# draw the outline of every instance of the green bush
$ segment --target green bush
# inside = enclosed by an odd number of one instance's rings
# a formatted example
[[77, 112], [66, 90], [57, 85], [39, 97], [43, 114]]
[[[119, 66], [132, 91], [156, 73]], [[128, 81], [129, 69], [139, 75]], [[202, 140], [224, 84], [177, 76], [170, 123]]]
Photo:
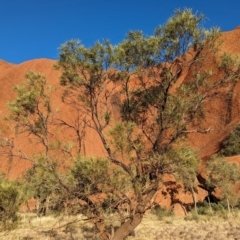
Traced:
[[152, 214], [156, 215], [159, 220], [163, 220], [164, 217], [174, 216], [172, 215], [174, 214], [172, 209], [168, 209], [160, 206], [158, 204], [156, 207], [152, 209]]
[[38, 215], [47, 215], [52, 213], [57, 214], [63, 211], [64, 205], [64, 200], [67, 199], [66, 194], [63, 187], [60, 183], [64, 180], [65, 176], [59, 173], [57, 164], [51, 159], [51, 163], [47, 163], [43, 155], [40, 155], [35, 157], [36, 164], [31, 168], [27, 170], [23, 177], [23, 188], [25, 200], [26, 201], [32, 198], [36, 199], [38, 201], [39, 205], [37, 212]]
[[205, 200], [204, 202], [198, 203], [197, 206], [198, 214], [201, 215], [212, 215], [209, 205], [209, 202], [208, 204]]
[[222, 218], [226, 218], [226, 217], [228, 213], [227, 207], [225, 203], [220, 201], [221, 202], [215, 203], [211, 203], [211, 207], [210, 209], [209, 203], [206, 202], [198, 203], [197, 207], [198, 209], [198, 213], [199, 215], [210, 216], [218, 216]]
[[0, 177], [0, 230], [7, 230], [12, 229], [16, 227], [19, 219], [18, 214], [19, 206], [21, 202], [20, 192], [19, 192], [17, 184], [15, 182], [4, 179], [6, 178]]
[[225, 140], [222, 142], [221, 147], [221, 154], [224, 156], [231, 156], [240, 154], [240, 125], [237, 125]]

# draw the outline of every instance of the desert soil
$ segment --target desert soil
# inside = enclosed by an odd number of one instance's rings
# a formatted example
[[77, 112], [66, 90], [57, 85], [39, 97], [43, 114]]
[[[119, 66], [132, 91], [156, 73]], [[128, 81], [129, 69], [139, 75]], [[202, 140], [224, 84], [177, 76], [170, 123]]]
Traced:
[[[215, 217], [206, 217], [199, 220], [186, 220], [182, 218], [170, 217], [165, 218], [161, 221], [156, 218], [156, 216], [150, 214], [145, 217], [143, 221], [135, 230], [134, 236], [127, 237], [127, 240], [176, 240], [180, 239], [189, 240], [240, 240], [240, 217], [232, 217], [228, 219], [224, 219]], [[5, 232], [0, 233], [0, 239], [13, 240], [33, 240], [38, 239], [51, 240], [55, 239], [60, 240], [83, 240], [87, 239], [92, 240], [97, 240], [99, 239], [95, 233], [93, 227], [88, 223], [81, 220], [81, 217], [75, 218], [60, 217], [56, 218], [51, 217], [31, 218], [28, 215], [22, 222], [19, 228], [13, 231]], [[66, 222], [79, 220], [77, 223], [65, 225]]]

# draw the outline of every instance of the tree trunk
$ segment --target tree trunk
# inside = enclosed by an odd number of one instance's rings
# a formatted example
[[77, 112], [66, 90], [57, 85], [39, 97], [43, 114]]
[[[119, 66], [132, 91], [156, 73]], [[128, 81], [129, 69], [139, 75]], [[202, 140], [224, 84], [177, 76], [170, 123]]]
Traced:
[[197, 207], [197, 202], [195, 193], [193, 188], [191, 185], [191, 190], [193, 198], [194, 204], [195, 213], [198, 214]]
[[49, 211], [50, 199], [49, 195], [48, 197], [47, 195], [45, 205], [46, 210], [45, 211], [45, 215], [48, 215]]
[[227, 201], [228, 213], [230, 216], [231, 212], [229, 201], [227, 197]]
[[208, 198], [207, 196], [208, 199], [209, 207], [211, 214], [213, 212], [212, 209], [211, 202], [210, 201], [209, 194], [208, 192]]
[[114, 240], [123, 240], [132, 233], [137, 226], [141, 223], [143, 217], [143, 213], [138, 213], [133, 216], [133, 219], [131, 219], [126, 222], [119, 227], [115, 233], [113, 238], [111, 239]]
[[109, 240], [109, 235], [105, 230], [105, 226], [103, 222], [101, 221], [99, 221], [95, 223], [95, 225], [99, 232], [100, 236], [102, 240]]

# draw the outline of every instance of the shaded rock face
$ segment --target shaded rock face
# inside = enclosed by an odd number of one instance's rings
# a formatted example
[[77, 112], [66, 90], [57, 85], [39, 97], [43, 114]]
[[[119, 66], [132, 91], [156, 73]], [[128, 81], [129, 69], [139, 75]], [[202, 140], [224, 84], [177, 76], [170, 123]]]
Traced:
[[[240, 80], [231, 91], [228, 89], [224, 90], [222, 94], [213, 101], [209, 102], [206, 108], [206, 115], [201, 127], [204, 129], [211, 129], [206, 134], [194, 133], [188, 136], [192, 148], [196, 150], [200, 158], [207, 160], [210, 156], [219, 151], [220, 144], [240, 121]], [[59, 78], [61, 73], [53, 68], [56, 61], [48, 59], [35, 59], [17, 65], [5, 62], [0, 59], [0, 126], [2, 134], [11, 139], [15, 137], [11, 130], [4, 119], [9, 113], [7, 107], [6, 102], [14, 99], [15, 94], [12, 88], [16, 85], [24, 81], [26, 73], [30, 70], [44, 74], [49, 84], [53, 86], [57, 89], [52, 97], [54, 109], [58, 108], [62, 110], [59, 112], [61, 118], [71, 121], [72, 111], [64, 105], [61, 98], [62, 94], [62, 90], [59, 86]], [[155, 196], [154, 201], [162, 206], [168, 207], [174, 204], [174, 211], [184, 214], [184, 208], [194, 204], [193, 197], [191, 193], [184, 190], [182, 186], [169, 176], [160, 189], [162, 189]], [[31, 166], [30, 162], [22, 159], [10, 158], [5, 155], [0, 155], [0, 170], [5, 172], [9, 178], [15, 178], [20, 176]], [[106, 153], [99, 138], [95, 131], [88, 128], [85, 134], [82, 152], [89, 156], [100, 156]], [[222, 36], [223, 42], [220, 49], [222, 53], [227, 52], [233, 54], [240, 54], [240, 29], [239, 27], [229, 32], [224, 32]], [[26, 136], [20, 139], [16, 138], [15, 143], [23, 147], [26, 153], [31, 154], [33, 146], [29, 142], [28, 136]], [[196, 201], [202, 201], [206, 196], [207, 192], [198, 186], [196, 196]], [[213, 72], [217, 71], [210, 55], [205, 64], [208, 68], [212, 67]], [[119, 110], [116, 103], [112, 111], [115, 119], [119, 119]], [[187, 81], [191, 73], [191, 69], [184, 73], [184, 79], [180, 79], [180, 82]], [[239, 157], [227, 158], [231, 162], [233, 161], [240, 165]], [[113, 104], [119, 101], [117, 93], [114, 93], [112, 100]], [[71, 133], [69, 132], [63, 137], [71, 139]], [[199, 172], [204, 171], [204, 165]], [[36, 151], [37, 146], [33, 147]]]
[[175, 203], [174, 205], [173, 203], [173, 211], [175, 215], [180, 216], [186, 216], [187, 214], [186, 215], [186, 210], [184, 206], [183, 205], [179, 203]]
[[194, 196], [195, 198], [196, 203], [204, 201], [208, 194], [207, 191], [198, 186], [196, 186], [194, 194], [189, 191], [186, 190], [181, 183], [177, 182], [173, 176], [169, 175], [165, 175], [163, 178], [163, 183], [160, 184], [159, 189], [160, 189], [156, 194], [153, 199], [154, 204], [169, 209], [167, 208], [172, 208], [174, 212], [178, 212], [182, 214], [179, 215], [185, 215], [187, 211], [192, 209], [194, 206]]

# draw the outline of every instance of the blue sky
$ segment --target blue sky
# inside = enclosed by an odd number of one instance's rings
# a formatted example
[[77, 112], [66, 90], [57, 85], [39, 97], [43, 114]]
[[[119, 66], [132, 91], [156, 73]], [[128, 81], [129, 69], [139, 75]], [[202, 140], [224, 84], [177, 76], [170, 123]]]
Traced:
[[108, 39], [114, 44], [119, 43], [125, 36], [129, 30], [142, 30], [145, 34], [150, 35], [158, 25], [164, 24], [173, 13], [175, 9], [193, 8], [193, 12], [203, 13], [207, 18], [204, 24], [206, 28], [217, 26], [224, 31], [228, 31], [233, 29], [240, 25], [240, 13], [239, 15], [240, 4], [240, 0], [227, 0], [229, 1], [217, 0], [167, 0], [163, 1], [159, 0], [0, 0], [0, 58], [7, 62], [18, 63], [37, 58], [45, 58], [58, 59], [59, 47], [68, 40], [75, 39], [80, 39], [84, 45], [90, 46], [98, 40]]

